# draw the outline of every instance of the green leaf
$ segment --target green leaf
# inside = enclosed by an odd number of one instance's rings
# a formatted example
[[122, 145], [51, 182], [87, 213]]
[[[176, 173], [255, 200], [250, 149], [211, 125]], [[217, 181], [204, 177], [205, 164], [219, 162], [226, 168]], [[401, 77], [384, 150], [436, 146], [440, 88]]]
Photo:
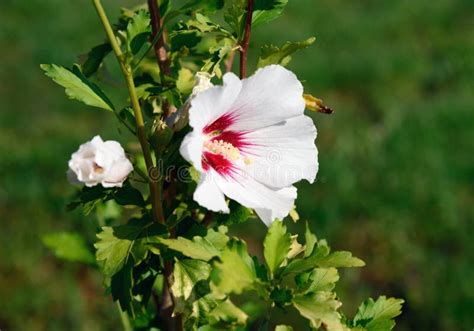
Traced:
[[160, 15], [163, 19], [170, 11], [172, 6], [171, 1], [172, 0], [163, 0], [159, 2], [159, 7]]
[[315, 268], [311, 273], [309, 277], [310, 285], [306, 292], [327, 291], [331, 291], [335, 288], [335, 284], [339, 279], [338, 272], [336, 268]]
[[84, 186], [78, 195], [78, 198], [67, 205], [67, 210], [71, 211], [78, 207], [78, 206], [82, 206], [85, 214], [87, 215], [96, 207], [103, 202], [109, 201], [112, 197], [113, 189], [109, 188], [105, 188], [100, 185], [96, 185], [98, 186], [90, 187]]
[[287, 255], [287, 259], [293, 259], [305, 250], [305, 247], [299, 243], [297, 239], [298, 235], [292, 235], [291, 238], [291, 243], [289, 251]]
[[283, 272], [284, 275], [291, 273], [300, 273], [317, 267], [328, 268], [333, 267], [337, 268], [342, 267], [360, 267], [366, 265], [363, 261], [355, 257], [353, 257], [351, 253], [346, 251], [338, 251], [330, 254], [330, 250], [327, 244], [324, 240], [320, 240], [317, 244], [310, 256], [300, 259], [292, 260], [285, 268]]
[[317, 237], [311, 232], [309, 227], [308, 222], [306, 222], [305, 231], [305, 250], [304, 257], [307, 257], [311, 255], [315, 246], [317, 243]]
[[283, 288], [275, 287], [270, 294], [270, 299], [274, 301], [276, 305], [280, 307], [284, 307], [286, 305], [290, 304], [293, 297], [293, 294], [291, 290], [287, 288]]
[[233, 0], [227, 10], [224, 14], [224, 19], [231, 28], [236, 38], [240, 40], [243, 33], [245, 20], [244, 19], [245, 9], [247, 1], [243, 0]]
[[338, 268], [343, 267], [360, 267], [365, 266], [365, 262], [356, 257], [353, 257], [351, 252], [345, 251], [337, 251], [325, 257], [320, 259], [316, 264], [320, 267], [334, 267]]
[[216, 324], [221, 321], [226, 323], [226, 325], [245, 325], [248, 318], [247, 314], [234, 305], [228, 298], [227, 300], [223, 301], [217, 301], [217, 305], [209, 314], [209, 320], [211, 325]]
[[84, 239], [78, 233], [62, 232], [58, 232], [56, 233], [50, 233], [43, 236], [42, 241], [54, 254], [57, 258], [74, 262], [80, 262], [88, 264], [95, 264], [95, 259], [93, 254], [88, 247]]
[[249, 219], [253, 214], [252, 210], [241, 205], [233, 200], [230, 200], [229, 205], [230, 214], [219, 214], [215, 215], [217, 223], [227, 224], [225, 225], [239, 224], [243, 223]]
[[105, 95], [96, 85], [89, 81], [87, 79], [80, 71], [78, 66], [74, 65], [73, 70], [71, 71], [63, 67], [52, 64], [41, 64], [40, 67], [44, 70], [46, 75], [51, 78], [58, 84], [64, 87], [66, 93], [69, 98], [78, 100], [88, 105], [108, 110], [113, 111], [113, 106], [109, 99]]
[[272, 45], [267, 45], [262, 47], [260, 56], [258, 60], [257, 67], [260, 68], [272, 64], [280, 64], [285, 66], [289, 63], [291, 59], [290, 55], [299, 50], [306, 48], [314, 43], [315, 39], [316, 38], [312, 37], [300, 42], [291, 42], [287, 41], [280, 47]]
[[391, 331], [395, 325], [394, 318], [401, 314], [401, 310], [404, 300], [400, 299], [390, 298], [387, 299], [385, 296], [381, 296], [375, 302], [371, 297], [359, 306], [356, 316], [354, 318], [354, 326], [359, 327], [364, 327], [368, 331]]
[[183, 202], [181, 202], [173, 211], [171, 215], [167, 218], [166, 223], [169, 227], [174, 227], [187, 217], [191, 216], [191, 213], [187, 204]]
[[132, 187], [130, 183], [126, 182], [125, 185], [117, 190], [114, 195], [114, 200], [120, 205], [133, 205], [143, 207], [146, 205], [145, 201], [140, 191], [136, 188]]
[[225, 57], [232, 51], [232, 47], [228, 45], [219, 46], [209, 49], [210, 57], [204, 61], [204, 64], [200, 70], [201, 71], [207, 72], [211, 74], [215, 73], [218, 77], [221, 74], [220, 69], [220, 64]]
[[106, 56], [112, 51], [111, 45], [109, 43], [105, 43], [94, 47], [87, 53], [87, 58], [82, 66], [81, 66], [83, 74], [87, 77], [89, 77], [95, 73], [96, 73], [101, 64]]
[[158, 235], [165, 232], [162, 225], [155, 223], [150, 223], [146, 225], [127, 225], [112, 227], [102, 227], [102, 232], [97, 234], [99, 241], [93, 245], [97, 248], [96, 255], [97, 261], [103, 261], [103, 271], [106, 276], [111, 277], [120, 270], [127, 261], [130, 255], [134, 258], [135, 263], [140, 262], [146, 256], [148, 249], [148, 245], [157, 243], [159, 239]]
[[264, 257], [271, 274], [272, 276], [275, 271], [282, 263], [285, 259], [289, 251], [292, 242], [291, 235], [287, 231], [286, 226], [284, 226], [282, 221], [276, 220], [271, 225], [264, 240]]
[[312, 328], [319, 328], [323, 324], [325, 325], [325, 329], [329, 331], [342, 331], [347, 329], [341, 322], [341, 316], [336, 310], [342, 305], [336, 298], [335, 293], [327, 292], [317, 292], [304, 295], [296, 295], [293, 299], [293, 306], [299, 311], [301, 315], [309, 320]]
[[293, 331], [293, 328], [291, 326], [283, 325], [278, 325], [275, 327], [275, 331]]
[[222, 9], [224, 5], [224, 0], [189, 0], [185, 5], [180, 8], [180, 11], [187, 12], [197, 11], [206, 13], [210, 13], [214, 12], [219, 9]]
[[181, 68], [178, 72], [178, 77], [176, 82], [176, 86], [182, 95], [189, 95], [191, 92], [195, 84], [195, 76], [192, 71], [186, 68]]
[[112, 297], [114, 301], [118, 301], [122, 310], [127, 312], [133, 316], [134, 312], [132, 303], [133, 297], [132, 298], [133, 279], [132, 275], [133, 263], [133, 259], [129, 259], [129, 261], [116, 273], [112, 276], [110, 285]]
[[282, 13], [284, 8], [287, 4], [289, 0], [256, 0], [254, 4], [254, 9], [252, 17], [252, 27], [257, 27], [257, 26], [271, 21], [279, 17]]
[[254, 262], [248, 253], [246, 244], [242, 241], [233, 239], [228, 242], [226, 248], [221, 252], [220, 261], [215, 262], [211, 277], [213, 284], [219, 292], [226, 294], [232, 293], [239, 294], [246, 289], [251, 288], [256, 280], [256, 272]]
[[162, 244], [173, 250], [177, 251], [188, 257], [195, 259], [207, 261], [215, 257], [220, 255], [220, 250], [226, 245], [228, 238], [225, 234], [228, 229], [225, 226], [219, 227], [219, 232], [209, 228], [207, 235], [204, 237], [198, 236], [194, 236], [192, 240], [183, 237], [179, 237], [175, 239], [158, 238], [157, 240]]
[[210, 273], [211, 269], [210, 265], [205, 262], [197, 260], [185, 259], [187, 260], [177, 260], [176, 258], [175, 262], [173, 274], [174, 278], [174, 282], [172, 286], [172, 290], [175, 297], [180, 298], [187, 300], [190, 296], [196, 283], [202, 280], [209, 278]]
[[144, 10], [139, 10], [132, 18], [129, 22], [127, 26], [127, 49], [133, 53], [131, 54], [137, 54], [140, 50], [143, 45], [147, 40], [150, 34], [150, 20], [149, 13]]

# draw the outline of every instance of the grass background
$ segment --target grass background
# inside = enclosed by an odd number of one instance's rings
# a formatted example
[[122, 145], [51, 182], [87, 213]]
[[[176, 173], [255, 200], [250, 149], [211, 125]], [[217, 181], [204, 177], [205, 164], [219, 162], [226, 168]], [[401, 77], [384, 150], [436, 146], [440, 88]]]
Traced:
[[[305, 83], [307, 91], [322, 98], [337, 111], [333, 116], [314, 116], [319, 133], [320, 168], [317, 183], [313, 185], [301, 184], [297, 207], [303, 220], [307, 219], [320, 237], [325, 237], [333, 247], [352, 251], [368, 263], [364, 269], [343, 273], [338, 292], [344, 304], [343, 311], [352, 316], [357, 304], [368, 296], [391, 295], [405, 298], [407, 302], [397, 330], [471, 330], [474, 326], [474, 115], [474, 3], [470, 0], [406, 0], [392, 1], [292, 0], [282, 19], [254, 31], [250, 56], [256, 57], [258, 48], [266, 42], [280, 44], [287, 40], [301, 40], [313, 35], [318, 38], [315, 46], [295, 56], [290, 66]], [[73, 192], [65, 177], [68, 158], [79, 144], [98, 133], [109, 139], [120, 139], [116, 121], [108, 113], [89, 109], [77, 102], [65, 99], [62, 89], [50, 82], [40, 71], [39, 64], [52, 62], [65, 65], [77, 60], [77, 56], [103, 40], [103, 33], [90, 3], [86, 1], [35, 0], [27, 1], [1, 0], [0, 12], [0, 330], [107, 330], [119, 327], [119, 318], [110, 299], [102, 294], [101, 276], [78, 265], [62, 263], [51, 257], [39, 240], [42, 234], [60, 229], [75, 229], [93, 235], [95, 223], [79, 213], [66, 213], [64, 206]], [[113, 17], [117, 13], [115, 1], [103, 1]], [[256, 241], [263, 236], [264, 227], [254, 223]]]

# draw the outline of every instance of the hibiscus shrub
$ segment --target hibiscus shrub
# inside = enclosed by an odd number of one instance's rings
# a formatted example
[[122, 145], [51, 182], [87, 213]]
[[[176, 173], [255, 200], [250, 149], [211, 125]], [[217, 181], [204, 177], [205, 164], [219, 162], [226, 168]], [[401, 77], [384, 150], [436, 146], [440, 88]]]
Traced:
[[[289, 233], [283, 221], [289, 215], [296, 221], [298, 217], [294, 208], [297, 192], [293, 184], [303, 179], [313, 183], [318, 169], [315, 127], [311, 118], [303, 114], [305, 109], [322, 113], [332, 112], [322, 101], [305, 92], [302, 83], [285, 66], [290, 62], [292, 53], [313, 44], [314, 38], [298, 42], [286, 42], [280, 47], [269, 45], [262, 47], [254, 74], [246, 79], [248, 49], [251, 30], [280, 16], [288, 1], [200, 1], [190, 0], [174, 7], [171, 1], [149, 0], [147, 4], [131, 9], [122, 9], [118, 22], [112, 27], [99, 0], [92, 0], [108, 40], [94, 47], [80, 63], [68, 68], [53, 64], [41, 66], [46, 74], [64, 88], [68, 97], [111, 112], [124, 129], [123, 136], [139, 142], [141, 150], [131, 144], [127, 153], [117, 141], [105, 141], [99, 136], [84, 144], [71, 156], [68, 175], [69, 181], [83, 186], [69, 206], [70, 210], [81, 206], [86, 214], [96, 212], [102, 224], [95, 243], [95, 256], [89, 249], [85, 239], [78, 233], [54, 233], [44, 237], [44, 242], [59, 258], [88, 264], [103, 271], [107, 292], [117, 302], [125, 329], [149, 330], [292, 329], [291, 325], [279, 325], [268, 319], [273, 308], [283, 315], [292, 307], [306, 320], [308, 328], [334, 330], [391, 330], [395, 324], [393, 318], [400, 314], [403, 300], [383, 297], [363, 302], [353, 318], [343, 317], [335, 290], [339, 268], [364, 266], [364, 262], [345, 251], [331, 252], [326, 240], [317, 238], [306, 225], [304, 241]], [[241, 225], [255, 219], [261, 220], [269, 227], [262, 248], [263, 260], [249, 254], [245, 240], [228, 235], [228, 225]], [[129, 94], [126, 107], [117, 107], [102, 89], [115, 74], [107, 70], [106, 58], [115, 55]], [[238, 66], [240, 78], [231, 71]], [[238, 53], [239, 66], [232, 64]]]

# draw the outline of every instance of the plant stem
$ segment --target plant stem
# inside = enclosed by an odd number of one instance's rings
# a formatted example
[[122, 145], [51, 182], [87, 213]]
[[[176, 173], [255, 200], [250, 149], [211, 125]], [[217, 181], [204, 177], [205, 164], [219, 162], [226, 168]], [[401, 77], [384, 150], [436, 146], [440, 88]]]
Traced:
[[[126, 81], [133, 111], [135, 116], [137, 136], [139, 140], [145, 160], [147, 171], [151, 171], [155, 168], [153, 162], [144, 127], [144, 122], [133, 79], [132, 71], [130, 65], [126, 63], [125, 59], [109, 21], [100, 0], [92, 0], [110, 43], [119, 63], [121, 69]], [[149, 184], [154, 219], [164, 224], [164, 218], [161, 199], [159, 193], [158, 182], [150, 179]]]
[[156, 57], [160, 68], [160, 72], [164, 75], [170, 75], [170, 65], [164, 41], [163, 34], [159, 32], [163, 30], [163, 21], [161, 17], [158, 5], [157, 0], [148, 0], [148, 6], [150, 14], [151, 19], [152, 33], [152, 37], [159, 35], [158, 39], [154, 46]]
[[123, 328], [124, 331], [131, 331], [133, 330], [131, 326], [128, 314], [121, 309], [120, 304], [117, 300], [116, 305], [117, 303], [117, 308], [119, 312]]
[[253, 8], [254, 0], [248, 0], [247, 5], [246, 14], [246, 18], [244, 34], [243, 38], [241, 42], [240, 66], [240, 78], [242, 79], [246, 77], [247, 69], [247, 56], [250, 39]]
[[[169, 76], [171, 74], [170, 63], [166, 49], [165, 44], [164, 37], [165, 31], [158, 4], [158, 0], [148, 0], [148, 6], [150, 14], [152, 30], [152, 36], [154, 40], [158, 35], [158, 39], [154, 46], [155, 53], [160, 71], [161, 81], [163, 85], [165, 76]], [[163, 110], [165, 117], [169, 116], [172, 112], [176, 110], [174, 107], [171, 107], [168, 101], [164, 99], [163, 104]]]
[[[149, 0], [147, 1], [151, 19], [152, 33], [153, 40], [158, 37], [157, 41], [154, 45], [155, 54], [160, 71], [160, 76], [163, 84], [165, 77], [171, 73], [170, 64], [163, 37], [164, 33], [163, 19], [161, 17], [158, 4], [158, 0]], [[173, 311], [175, 306], [175, 299], [171, 287], [172, 282], [174, 265], [172, 260], [164, 262], [164, 284], [162, 301], [160, 313], [166, 322], [167, 330], [174, 331], [179, 331], [183, 330], [183, 325], [182, 314], [177, 314], [173, 315]], [[172, 111], [170, 105], [167, 100], [163, 100], [164, 117], [169, 116]], [[171, 238], [176, 237], [176, 233], [175, 229], [170, 229]]]

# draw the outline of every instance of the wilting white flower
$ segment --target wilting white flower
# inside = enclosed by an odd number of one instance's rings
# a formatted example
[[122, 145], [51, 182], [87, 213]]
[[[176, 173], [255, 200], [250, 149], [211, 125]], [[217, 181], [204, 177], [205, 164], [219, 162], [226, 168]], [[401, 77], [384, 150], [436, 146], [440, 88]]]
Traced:
[[293, 73], [278, 65], [271, 65], [259, 70], [251, 77], [241, 80], [231, 72], [223, 76], [224, 85], [212, 87], [198, 94], [191, 103], [189, 124], [194, 130], [186, 136], [180, 148], [181, 154], [202, 174], [193, 198], [201, 205], [213, 211], [230, 212], [225, 200], [226, 196], [249, 208], [253, 208], [265, 224], [269, 225], [276, 218], [281, 219], [288, 215], [293, 206], [297, 194], [296, 189], [292, 184], [302, 179], [313, 182], [318, 169], [317, 150], [314, 141], [316, 137], [316, 129], [311, 119], [304, 115], [305, 104], [302, 85]]
[[195, 84], [193, 88], [191, 98], [195, 97], [198, 94], [212, 87], [213, 85], [211, 81], [212, 75], [206, 72], [197, 72], [195, 76]]
[[126, 178], [133, 169], [132, 163], [128, 160], [122, 147], [118, 142], [110, 140], [104, 142], [100, 136], [95, 136], [92, 140], [81, 145], [77, 151], [73, 153], [69, 162], [68, 179], [73, 183], [83, 183], [90, 188], [100, 183], [104, 187], [121, 187]]
[[211, 81], [212, 75], [206, 72], [197, 72], [195, 76], [195, 83], [191, 94], [182, 107], [177, 111], [172, 114], [166, 119], [166, 123], [169, 127], [173, 128], [174, 131], [178, 131], [185, 127], [188, 122], [189, 118], [189, 110], [192, 100], [200, 93], [212, 87], [213, 85]]

